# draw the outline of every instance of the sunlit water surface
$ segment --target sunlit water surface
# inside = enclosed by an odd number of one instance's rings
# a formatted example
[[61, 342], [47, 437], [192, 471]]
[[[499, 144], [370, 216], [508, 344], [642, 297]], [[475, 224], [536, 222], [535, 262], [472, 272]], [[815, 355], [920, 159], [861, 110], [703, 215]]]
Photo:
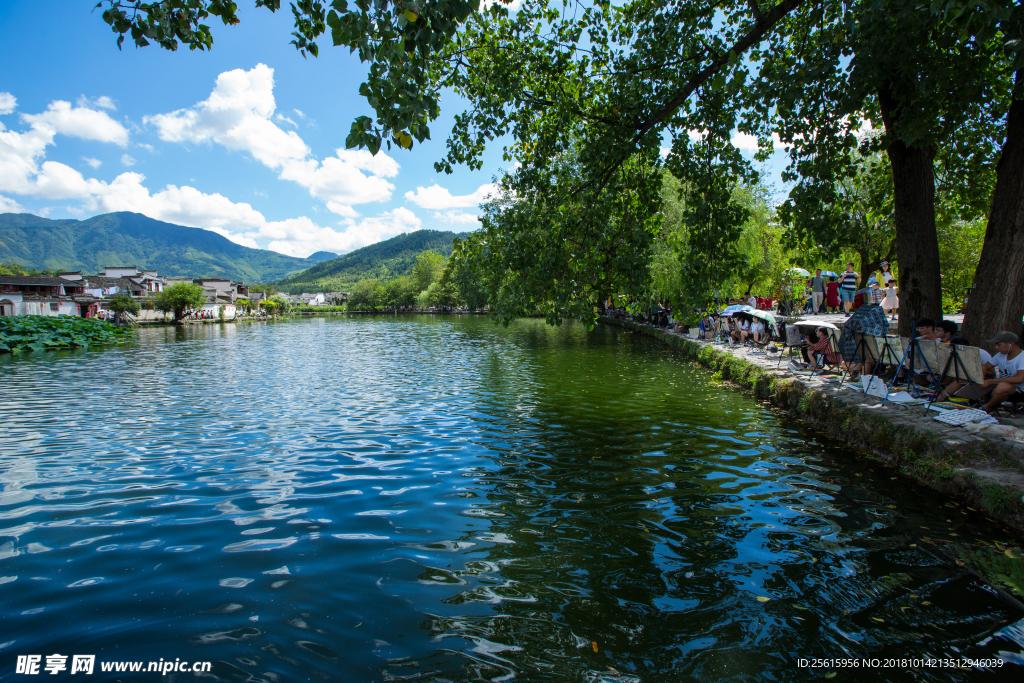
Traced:
[[[1023, 614], [928, 543], [934, 539], [1007, 540], [1006, 532], [976, 513], [900, 481], [858, 455], [759, 404], [649, 340], [617, 329], [521, 322], [503, 329], [482, 318], [335, 318], [282, 323], [141, 330], [137, 343], [116, 348], [0, 357], [0, 679], [27, 681], [13, 672], [17, 654], [95, 654], [98, 660], [211, 660], [215, 678], [239, 681], [684, 681], [821, 679], [835, 669], [801, 669], [798, 659], [853, 657], [999, 657], [1008, 663], [998, 670], [898, 669], [839, 671], [839, 680], [1022, 680]], [[195, 680], [190, 673], [143, 679]]]

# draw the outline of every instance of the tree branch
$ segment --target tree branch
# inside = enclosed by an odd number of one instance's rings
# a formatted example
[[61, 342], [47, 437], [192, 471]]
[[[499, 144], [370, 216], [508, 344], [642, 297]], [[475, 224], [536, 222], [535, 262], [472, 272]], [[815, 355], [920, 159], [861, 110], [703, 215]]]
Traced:
[[770, 29], [790, 12], [802, 4], [803, 0], [783, 0], [766, 14], [762, 15], [745, 35], [737, 41], [726, 55], [720, 55], [701, 71], [692, 77], [678, 93], [646, 122], [638, 127], [638, 133], [634, 140], [634, 144], [655, 126], [666, 119], [688, 100], [695, 90], [721, 69], [728, 61], [730, 53], [741, 54], [760, 41]]

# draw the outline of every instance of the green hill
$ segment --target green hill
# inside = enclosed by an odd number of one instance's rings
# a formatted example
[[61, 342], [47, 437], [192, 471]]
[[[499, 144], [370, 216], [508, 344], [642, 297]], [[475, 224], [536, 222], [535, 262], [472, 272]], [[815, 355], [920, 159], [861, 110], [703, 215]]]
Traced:
[[320, 251], [309, 259], [287, 256], [276, 252], [241, 246], [211, 231], [162, 222], [137, 213], [117, 212], [82, 220], [52, 220], [29, 214], [0, 214], [0, 262], [16, 263], [29, 268], [75, 271], [80, 270], [90, 274], [100, 271], [106, 266], [135, 266], [156, 271], [166, 276], [224, 277], [251, 282], [266, 282], [285, 278], [335, 255]]
[[410, 274], [417, 255], [430, 249], [448, 257], [452, 252], [455, 233], [429, 230], [421, 230], [405, 234], [356, 250], [338, 258], [323, 262], [275, 284], [278, 290], [294, 294], [305, 292], [330, 291], [349, 291], [358, 280], [375, 278], [386, 280]]

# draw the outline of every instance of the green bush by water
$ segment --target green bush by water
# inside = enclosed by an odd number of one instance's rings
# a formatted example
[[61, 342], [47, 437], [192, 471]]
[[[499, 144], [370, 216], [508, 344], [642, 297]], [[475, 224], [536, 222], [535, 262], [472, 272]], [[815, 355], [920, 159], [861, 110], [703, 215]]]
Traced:
[[61, 348], [87, 347], [96, 344], [119, 342], [132, 336], [132, 331], [128, 329], [121, 329], [110, 323], [96, 319], [88, 319], [62, 315], [60, 316], [32, 316], [0, 317], [0, 352], [18, 353]]

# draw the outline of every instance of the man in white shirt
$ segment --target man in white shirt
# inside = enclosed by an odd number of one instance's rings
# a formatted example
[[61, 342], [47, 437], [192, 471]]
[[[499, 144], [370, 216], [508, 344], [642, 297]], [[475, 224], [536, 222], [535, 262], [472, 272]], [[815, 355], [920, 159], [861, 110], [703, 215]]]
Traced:
[[751, 306], [752, 308], [757, 309], [757, 301], [755, 296], [754, 295], [750, 295], [749, 299], [747, 301], [747, 305]]
[[[1017, 334], [1007, 331], [1002, 331], [986, 342], [994, 344], [997, 354], [991, 357], [991, 362], [984, 363], [983, 372], [994, 371], [996, 377], [984, 381], [976, 386], [980, 388], [993, 387], [989, 401], [982, 408], [989, 413], [1017, 392], [1024, 392], [1024, 359]], [[954, 383], [948, 386], [944, 393], [952, 396], [962, 385]]]

